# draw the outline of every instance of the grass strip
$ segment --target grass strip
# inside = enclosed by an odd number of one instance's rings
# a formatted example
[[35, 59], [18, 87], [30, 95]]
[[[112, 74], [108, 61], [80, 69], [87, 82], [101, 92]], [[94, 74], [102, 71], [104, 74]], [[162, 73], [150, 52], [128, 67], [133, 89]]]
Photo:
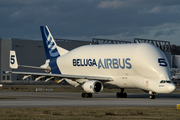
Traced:
[[1, 108], [0, 111], [0, 118], [3, 119], [25, 119], [30, 120], [34, 119], [43, 120], [47, 120], [51, 119], [56, 120], [56, 119], [67, 120], [73, 119], [74, 120], [85, 120], [83, 119], [90, 120], [96, 120], [100, 119], [107, 120], [114, 120], [125, 119], [132, 120], [143, 119], [147, 119], [170, 120], [168, 119], [174, 120], [178, 120], [180, 117], [180, 110], [179, 110], [174, 107], [98, 107], [92, 108], [86, 107], [88, 108], [9, 108], [11, 109], [5, 108]]

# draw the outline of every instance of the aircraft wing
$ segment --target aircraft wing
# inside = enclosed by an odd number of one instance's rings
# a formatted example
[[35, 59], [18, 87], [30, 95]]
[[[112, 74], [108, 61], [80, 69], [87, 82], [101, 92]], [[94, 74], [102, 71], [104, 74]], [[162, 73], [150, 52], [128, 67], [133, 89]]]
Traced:
[[34, 75], [46, 77], [53, 77], [64, 78], [73, 79], [71, 80], [76, 81], [76, 79], [87, 79], [98, 80], [104, 82], [113, 81], [113, 79], [109, 77], [105, 77], [93, 76], [88, 76], [74, 75], [60, 74], [55, 74], [45, 73], [41, 73], [27, 72], [22, 72], [8, 71], [3, 72], [6, 73], [19, 74], [23, 75], [28, 76]]

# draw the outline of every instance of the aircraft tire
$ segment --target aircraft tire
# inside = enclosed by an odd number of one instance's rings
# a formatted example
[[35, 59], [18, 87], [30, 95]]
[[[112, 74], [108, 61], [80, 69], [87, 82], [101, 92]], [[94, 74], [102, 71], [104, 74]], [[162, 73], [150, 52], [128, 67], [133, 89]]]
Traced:
[[152, 99], [152, 95], [150, 95], [149, 98]]
[[123, 98], [127, 98], [127, 93], [123, 93]]
[[118, 91], [116, 94], [117, 99], [118, 98], [120, 98], [120, 93]]
[[81, 94], [82, 98], [85, 98], [86, 97], [86, 93], [84, 92]]
[[124, 97], [122, 92], [120, 92], [120, 98], [123, 98]]
[[89, 98], [89, 94], [87, 93], [85, 93], [85, 98]]
[[83, 92], [81, 95], [82, 98], [92, 98], [92, 93], [89, 93]]
[[117, 92], [116, 95], [117, 98], [126, 98], [127, 97], [127, 93]]
[[150, 98], [151, 99], [155, 99], [155, 95], [150, 95], [149, 99]]
[[92, 93], [87, 93], [89, 98], [92, 98]]

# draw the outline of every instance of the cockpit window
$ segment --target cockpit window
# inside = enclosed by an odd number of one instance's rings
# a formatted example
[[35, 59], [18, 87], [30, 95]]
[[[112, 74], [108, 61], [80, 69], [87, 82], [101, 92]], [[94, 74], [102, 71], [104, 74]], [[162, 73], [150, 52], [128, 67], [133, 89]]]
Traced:
[[160, 83], [164, 83], [163, 79], [161, 82], [160, 80]]
[[160, 83], [171, 83], [171, 81], [167, 81], [164, 80], [160, 81]]

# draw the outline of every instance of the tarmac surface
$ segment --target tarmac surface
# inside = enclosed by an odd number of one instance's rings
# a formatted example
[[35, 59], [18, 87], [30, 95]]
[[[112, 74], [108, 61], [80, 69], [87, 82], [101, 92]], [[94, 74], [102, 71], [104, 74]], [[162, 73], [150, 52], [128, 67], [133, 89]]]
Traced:
[[127, 98], [116, 98], [115, 93], [107, 93], [93, 94], [93, 98], [81, 98], [81, 93], [72, 93], [52, 92], [26, 92], [6, 91], [1, 91], [0, 94], [0, 108], [20, 108], [41, 107], [176, 107], [177, 104], [180, 104], [180, 94], [158, 94], [156, 95], [156, 99], [149, 99], [149, 95], [146, 93], [128, 93], [128, 94]]

